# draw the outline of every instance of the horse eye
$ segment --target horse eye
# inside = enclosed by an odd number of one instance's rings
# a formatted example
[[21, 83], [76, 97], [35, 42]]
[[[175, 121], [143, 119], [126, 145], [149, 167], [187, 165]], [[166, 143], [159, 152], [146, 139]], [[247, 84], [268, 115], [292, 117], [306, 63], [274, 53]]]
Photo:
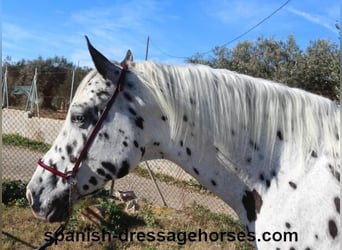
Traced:
[[72, 115], [71, 117], [71, 121], [74, 123], [83, 123], [85, 121], [85, 117], [82, 115]]

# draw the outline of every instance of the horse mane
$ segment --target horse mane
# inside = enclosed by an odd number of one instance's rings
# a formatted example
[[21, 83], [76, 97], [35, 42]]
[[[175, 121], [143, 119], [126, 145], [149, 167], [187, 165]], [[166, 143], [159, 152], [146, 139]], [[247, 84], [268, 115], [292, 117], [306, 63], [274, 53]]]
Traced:
[[245, 142], [245, 149], [252, 142], [256, 145], [267, 145], [266, 151], [272, 155], [277, 138], [281, 137], [287, 144], [296, 148], [303, 159], [312, 151], [330, 153], [334, 156], [339, 153], [339, 143], [337, 142], [339, 134], [339, 107], [329, 99], [267, 80], [256, 78], [222, 69], [215, 69], [202, 65], [164, 65], [147, 61], [136, 63], [132, 70], [137, 76], [150, 90], [170, 124], [171, 130], [171, 140], [187, 140], [190, 135], [200, 139], [195, 141], [197, 147], [203, 147], [210, 142], [228, 156], [236, 150], [238, 145]]

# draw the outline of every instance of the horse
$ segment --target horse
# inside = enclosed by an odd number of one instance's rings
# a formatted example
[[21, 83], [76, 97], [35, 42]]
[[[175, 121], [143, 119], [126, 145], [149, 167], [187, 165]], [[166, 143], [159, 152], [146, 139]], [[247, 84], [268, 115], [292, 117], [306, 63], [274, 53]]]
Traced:
[[282, 84], [241, 74], [224, 69], [216, 69], [202, 65], [167, 65], [149, 61], [135, 62], [130, 50], [121, 63], [110, 61], [93, 46], [86, 37], [88, 48], [96, 69], [87, 74], [79, 85], [69, 109], [62, 129], [52, 146], [39, 162], [27, 188], [26, 195], [34, 215], [38, 218], [50, 222], [65, 221], [68, 217], [71, 204], [86, 196], [91, 196], [109, 181], [124, 177], [142, 161], [164, 158], [177, 164], [225, 202], [234, 210], [245, 227], [255, 249], [339, 249], [340, 194], [339, 133], [340, 115], [339, 106], [329, 99], [298, 89], [288, 87]]

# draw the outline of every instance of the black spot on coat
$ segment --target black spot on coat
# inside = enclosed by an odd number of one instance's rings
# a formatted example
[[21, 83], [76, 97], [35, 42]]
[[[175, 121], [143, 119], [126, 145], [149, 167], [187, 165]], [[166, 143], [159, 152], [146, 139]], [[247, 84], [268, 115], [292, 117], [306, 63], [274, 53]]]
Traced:
[[245, 191], [245, 193], [242, 198], [242, 202], [246, 210], [247, 215], [247, 219], [251, 222], [251, 221], [255, 221], [257, 217], [257, 213], [259, 213], [263, 202], [261, 197], [258, 192], [254, 189], [252, 190], [254, 191]]
[[337, 226], [334, 220], [330, 220], [329, 219], [328, 224], [329, 233], [334, 240], [336, 236], [337, 236], [338, 232]]
[[121, 178], [128, 174], [130, 166], [129, 162], [126, 160], [122, 162], [122, 165], [118, 172], [117, 177], [117, 178]]
[[140, 128], [140, 129], [144, 129], [144, 128], [143, 124], [144, 120], [143, 118], [139, 116], [139, 117], [136, 118], [135, 121], [136, 126]]
[[58, 180], [57, 175], [53, 174], [50, 178], [51, 186], [54, 188], [56, 188]]
[[109, 138], [109, 136], [107, 132], [104, 132], [103, 134], [104, 138], [108, 140]]
[[98, 183], [96, 178], [93, 176], [89, 179], [89, 183], [90, 183], [95, 186], [96, 184], [97, 186], [97, 182]]
[[85, 144], [87, 140], [87, 135], [84, 133], [82, 133], [82, 138], [83, 144]]
[[186, 151], [189, 156], [191, 156], [191, 152], [190, 148], [189, 149], [187, 146]]
[[311, 155], [313, 158], [317, 158], [318, 156], [317, 157], [317, 152], [316, 151], [312, 151], [311, 154]]
[[141, 157], [143, 157], [145, 153], [145, 148], [143, 147], [140, 148], [141, 153]]
[[125, 98], [130, 102], [134, 101], [133, 100], [129, 93], [125, 92], [123, 93]]
[[135, 110], [133, 108], [129, 107], [128, 110], [131, 114], [135, 116], [137, 114]]
[[280, 130], [279, 131], [278, 129], [277, 134], [278, 139], [282, 141], [283, 140], [283, 136]]
[[110, 162], [104, 161], [100, 163], [102, 164], [101, 165], [107, 170], [114, 175], [115, 175], [116, 171], [116, 168], [114, 164]]
[[102, 96], [108, 97], [109, 96], [110, 96], [109, 92], [102, 90], [96, 93], [96, 95], [100, 98], [102, 99], [103, 97]]
[[271, 184], [270, 180], [267, 179], [266, 182], [266, 187], [269, 188]]
[[297, 187], [297, 186], [294, 182], [290, 181], [289, 180], [289, 184], [291, 188], [296, 189]]
[[334, 200], [335, 207], [337, 212], [340, 213], [340, 198], [339, 197], [335, 197]]
[[98, 168], [97, 171], [98, 174], [102, 176], [105, 176], [105, 172], [102, 168]]
[[259, 149], [258, 145], [252, 140], [251, 139], [249, 143], [250, 145], [254, 150], [258, 151]]
[[69, 144], [67, 144], [66, 147], [66, 151], [68, 155], [72, 154], [73, 150], [73, 147]]

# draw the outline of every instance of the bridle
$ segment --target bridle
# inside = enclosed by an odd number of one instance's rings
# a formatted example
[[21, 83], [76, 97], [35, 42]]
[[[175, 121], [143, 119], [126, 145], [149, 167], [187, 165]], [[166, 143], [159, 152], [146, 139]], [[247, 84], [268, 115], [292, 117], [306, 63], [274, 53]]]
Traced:
[[128, 65], [124, 64], [121, 71], [118, 81], [117, 86], [113, 94], [110, 99], [107, 103], [101, 115], [90, 134], [71, 171], [62, 172], [53, 167], [46, 164], [40, 158], [38, 161], [38, 165], [43, 168], [60, 177], [67, 181], [70, 185], [69, 186], [69, 207], [68, 216], [65, 222], [59, 226], [53, 234], [50, 240], [46, 240], [41, 246], [36, 249], [43, 250], [52, 245], [61, 233], [62, 234], [68, 223], [70, 217], [72, 213], [72, 193], [75, 191], [82, 197], [76, 187], [76, 175], [80, 167], [80, 165], [86, 155], [88, 150], [97, 134], [100, 128], [110, 109], [114, 103], [119, 93], [123, 90], [126, 74], [128, 71]]
[[107, 103], [101, 115], [90, 134], [85, 144], [76, 161], [72, 170], [64, 172], [59, 171], [56, 167], [53, 167], [46, 164], [40, 158], [38, 161], [38, 165], [43, 168], [60, 177], [68, 181], [71, 185], [76, 186], [76, 175], [80, 167], [80, 166], [86, 155], [88, 150], [97, 134], [100, 129], [102, 124], [108, 113], [111, 107], [115, 101], [119, 93], [123, 90], [126, 74], [128, 70], [128, 65], [124, 64], [121, 71], [116, 88], [113, 94], [110, 99]]

